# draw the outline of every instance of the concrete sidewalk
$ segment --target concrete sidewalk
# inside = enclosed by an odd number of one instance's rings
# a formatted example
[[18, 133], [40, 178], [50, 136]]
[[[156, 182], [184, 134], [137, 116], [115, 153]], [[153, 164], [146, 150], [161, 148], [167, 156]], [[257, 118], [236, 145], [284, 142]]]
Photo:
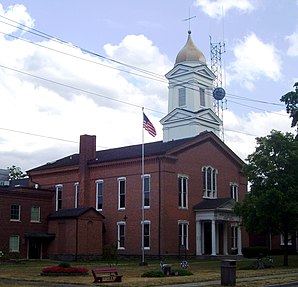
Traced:
[[[278, 284], [267, 285], [263, 287], [298, 287], [298, 273], [289, 273], [287, 274], [271, 275], [252, 277], [244, 278], [240, 278], [236, 279], [236, 287], [238, 282], [252, 282], [252, 284], [256, 281], [276, 278], [297, 277], [297, 281], [293, 282]], [[65, 284], [50, 282], [45, 282], [29, 281], [13, 279], [0, 279], [0, 282], [5, 283], [9, 286], [9, 284], [23, 284], [35, 286], [40, 286], [63, 287], [79, 287], [102, 286], [107, 286], [105, 285], [95, 284], [91, 283], [87, 285], [85, 284]], [[161, 285], [155, 287], [193, 287], [208, 286], [212, 286], [216, 285], [221, 286], [221, 280], [215, 280], [213, 281], [206, 281], [202, 282], [186, 283], [170, 285]]]
[[[237, 286], [237, 282], [253, 282], [261, 280], [271, 279], [278, 278], [293, 277], [297, 277], [297, 278], [296, 282], [284, 283], [283, 284], [271, 285], [263, 286], [266, 287], [272, 287], [285, 286], [289, 286], [298, 287], [298, 273], [288, 273], [290, 274], [270, 275], [253, 277], [243, 278], [236, 279], [236, 284]], [[214, 281], [210, 281], [200, 282], [190, 283], [171, 285], [166, 285], [156, 286], [159, 287], [191, 287], [208, 286], [212, 286], [216, 285], [221, 286], [221, 282], [220, 280], [216, 280]]]

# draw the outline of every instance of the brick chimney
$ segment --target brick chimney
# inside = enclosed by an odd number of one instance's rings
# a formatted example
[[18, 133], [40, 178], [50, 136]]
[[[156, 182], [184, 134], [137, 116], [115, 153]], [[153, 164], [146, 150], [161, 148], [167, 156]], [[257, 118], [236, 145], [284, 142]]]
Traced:
[[90, 174], [88, 166], [88, 161], [96, 158], [96, 135], [81, 135], [80, 138], [79, 161], [79, 182], [80, 186], [79, 197], [79, 207], [88, 207], [95, 206], [95, 202], [92, 202], [92, 199], [90, 187]]

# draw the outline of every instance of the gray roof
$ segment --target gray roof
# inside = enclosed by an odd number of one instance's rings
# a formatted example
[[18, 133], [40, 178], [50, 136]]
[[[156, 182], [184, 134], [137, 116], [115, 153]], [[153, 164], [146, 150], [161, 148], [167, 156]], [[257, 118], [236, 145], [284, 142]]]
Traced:
[[90, 208], [79, 208], [61, 209], [59, 210], [49, 214], [47, 218], [50, 219], [74, 218], [78, 218], [79, 217], [85, 213], [90, 210], [94, 210], [99, 215], [103, 217], [103, 215], [102, 215], [92, 207], [88, 207]]
[[[197, 140], [202, 140], [211, 138], [216, 142], [230, 154], [235, 159], [241, 164], [243, 164], [242, 160], [231, 150], [212, 132], [205, 131], [194, 137], [187, 138], [169, 141], [167, 142], [160, 141], [148, 143], [144, 144], [144, 157], [156, 156], [160, 156], [165, 155], [170, 152], [176, 148], [181, 147]], [[133, 145], [110, 149], [97, 151], [95, 159], [88, 162], [89, 164], [96, 163], [105, 163], [115, 161], [119, 161], [124, 160], [141, 158], [142, 148], [142, 144], [136, 144], [138, 145]], [[71, 166], [75, 166], [79, 164], [79, 154], [73, 154], [68, 156], [35, 168], [26, 172], [35, 171], [56, 168]]]

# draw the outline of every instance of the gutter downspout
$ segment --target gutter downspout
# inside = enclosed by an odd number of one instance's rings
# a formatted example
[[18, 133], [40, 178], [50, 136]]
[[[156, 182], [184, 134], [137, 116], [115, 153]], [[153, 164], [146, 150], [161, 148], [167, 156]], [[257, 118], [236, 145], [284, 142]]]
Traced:
[[158, 193], [159, 197], [158, 214], [158, 251], [159, 259], [161, 259], [161, 159], [162, 158], [158, 157]]

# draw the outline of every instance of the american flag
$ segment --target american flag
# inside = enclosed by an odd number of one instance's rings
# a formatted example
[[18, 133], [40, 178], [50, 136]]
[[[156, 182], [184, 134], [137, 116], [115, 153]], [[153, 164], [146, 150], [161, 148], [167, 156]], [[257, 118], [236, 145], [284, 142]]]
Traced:
[[143, 128], [148, 131], [149, 134], [154, 137], [156, 136], [156, 131], [153, 125], [145, 114], [143, 112]]

